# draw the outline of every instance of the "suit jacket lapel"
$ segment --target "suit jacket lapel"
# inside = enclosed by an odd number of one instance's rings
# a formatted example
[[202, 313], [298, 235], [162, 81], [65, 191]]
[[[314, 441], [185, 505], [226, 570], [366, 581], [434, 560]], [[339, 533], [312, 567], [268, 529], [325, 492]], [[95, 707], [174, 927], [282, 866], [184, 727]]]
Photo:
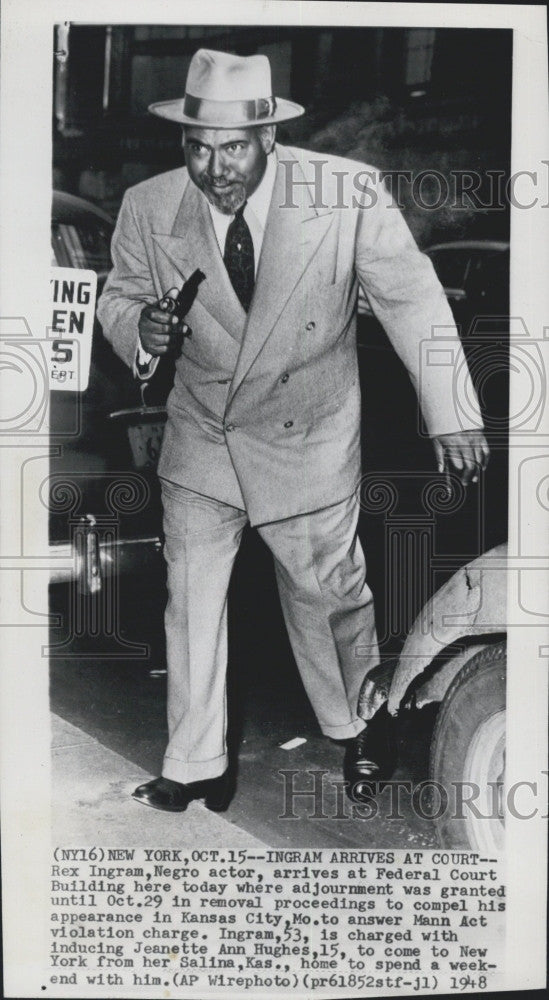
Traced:
[[[262, 248], [253, 299], [248, 316], [248, 321], [229, 395], [230, 401], [264, 344], [293, 291], [302, 277], [332, 222], [333, 214], [329, 209], [316, 209], [314, 203], [314, 188], [305, 185], [305, 178], [300, 164], [288, 150], [278, 147], [278, 163]], [[290, 159], [294, 161], [291, 176], [295, 182], [290, 189], [287, 181], [287, 163]], [[286, 207], [288, 201], [297, 207]]]
[[206, 199], [190, 179], [187, 184], [170, 234], [151, 234], [183, 279], [187, 279], [196, 268], [201, 268], [207, 279], [200, 284], [197, 299], [226, 331], [241, 344], [247, 317], [232, 286], [217, 243]]

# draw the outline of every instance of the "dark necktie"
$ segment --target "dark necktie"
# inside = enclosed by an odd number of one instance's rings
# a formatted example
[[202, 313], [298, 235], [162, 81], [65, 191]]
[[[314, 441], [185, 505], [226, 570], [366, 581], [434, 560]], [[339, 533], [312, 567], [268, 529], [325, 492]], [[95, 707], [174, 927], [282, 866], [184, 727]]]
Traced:
[[224, 261], [232, 284], [237, 296], [246, 312], [249, 308], [253, 294], [255, 274], [254, 265], [254, 249], [251, 234], [243, 215], [247, 202], [237, 210], [234, 218], [228, 228], [225, 244]]

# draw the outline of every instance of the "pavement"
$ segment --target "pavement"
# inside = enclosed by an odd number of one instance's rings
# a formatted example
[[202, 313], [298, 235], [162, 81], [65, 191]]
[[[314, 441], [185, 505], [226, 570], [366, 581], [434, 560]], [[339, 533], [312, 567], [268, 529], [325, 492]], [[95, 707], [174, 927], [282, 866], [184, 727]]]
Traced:
[[52, 842], [62, 845], [81, 846], [104, 843], [107, 837], [109, 847], [149, 848], [166, 847], [190, 848], [206, 844], [208, 848], [264, 846], [263, 842], [219, 814], [208, 811], [201, 802], [192, 802], [183, 814], [171, 814], [144, 807], [131, 799], [131, 791], [139, 784], [153, 776], [115, 751], [104, 746], [92, 736], [52, 713]]

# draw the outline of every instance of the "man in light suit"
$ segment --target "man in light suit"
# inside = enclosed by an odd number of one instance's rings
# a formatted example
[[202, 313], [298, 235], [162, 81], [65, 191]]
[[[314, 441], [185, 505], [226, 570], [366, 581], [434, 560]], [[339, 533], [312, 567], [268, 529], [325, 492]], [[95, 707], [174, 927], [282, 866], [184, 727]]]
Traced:
[[[245, 523], [253, 524], [272, 551], [285, 622], [302, 679], [324, 735], [345, 742], [344, 774], [350, 795], [360, 801], [362, 781], [383, 776], [387, 770], [356, 711], [359, 688], [366, 671], [378, 663], [373, 604], [357, 530], [360, 469], [360, 402], [356, 342], [357, 281], [361, 284], [417, 389], [423, 417], [439, 458], [468, 480], [486, 463], [487, 449], [478, 414], [466, 419], [454, 404], [453, 377], [464, 361], [450, 311], [429, 259], [421, 254], [374, 169], [348, 160], [275, 145], [275, 124], [303, 113], [301, 106], [272, 97], [268, 58], [199, 50], [191, 62], [184, 99], [153, 105], [151, 111], [183, 126], [186, 166], [141, 183], [125, 193], [113, 241], [113, 266], [97, 310], [105, 335], [137, 376], [148, 376], [165, 353], [178, 353], [160, 462], [169, 597], [166, 612], [169, 741], [160, 777], [137, 788], [133, 796], [145, 806], [181, 812], [192, 798], [203, 797], [208, 808], [225, 809], [232, 793], [226, 743], [227, 590]], [[157, 305], [164, 295], [173, 294], [197, 267], [206, 274], [184, 326]], [[430, 338], [432, 327], [446, 327], [444, 349], [453, 348], [453, 364], [421, 366], [421, 344]]]

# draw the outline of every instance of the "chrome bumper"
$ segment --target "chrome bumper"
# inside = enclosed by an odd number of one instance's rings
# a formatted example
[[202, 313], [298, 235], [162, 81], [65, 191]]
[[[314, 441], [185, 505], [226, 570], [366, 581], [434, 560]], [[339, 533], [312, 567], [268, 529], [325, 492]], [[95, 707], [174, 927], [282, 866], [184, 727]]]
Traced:
[[157, 567], [162, 549], [162, 542], [159, 536], [144, 537], [133, 539], [119, 539], [111, 528], [106, 528], [97, 523], [93, 515], [89, 515], [75, 525], [72, 541], [49, 545], [52, 558], [52, 566], [50, 570], [50, 584], [57, 584], [75, 581], [79, 592], [86, 594], [92, 594], [100, 591], [105, 578], [133, 573], [142, 574]]

